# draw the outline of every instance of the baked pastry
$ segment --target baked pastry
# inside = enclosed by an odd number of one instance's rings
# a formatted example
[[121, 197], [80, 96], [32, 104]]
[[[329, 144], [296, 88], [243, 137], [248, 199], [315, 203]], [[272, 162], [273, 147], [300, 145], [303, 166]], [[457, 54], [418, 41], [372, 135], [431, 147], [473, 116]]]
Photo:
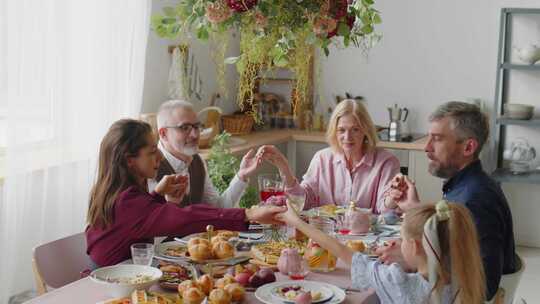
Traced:
[[361, 240], [350, 240], [346, 242], [346, 244], [347, 246], [357, 252], [363, 252], [366, 250], [366, 246], [364, 242]]
[[232, 300], [231, 296], [226, 290], [222, 289], [215, 289], [211, 291], [209, 296], [208, 299], [209, 304], [230, 304]]
[[218, 235], [211, 238], [211, 245], [213, 245], [221, 241], [228, 241], [228, 238], [227, 238], [223, 236]]
[[236, 237], [240, 234], [237, 232], [225, 230], [219, 230], [217, 234], [217, 236], [220, 236], [227, 239], [227, 240], [233, 237]]
[[210, 241], [209, 243], [208, 239], [197, 237], [193, 238], [191, 238], [188, 242], [188, 248], [194, 245], [201, 244], [205, 244], [209, 246], [210, 246]]
[[238, 283], [231, 283], [226, 285], [224, 289], [231, 295], [232, 301], [242, 301], [244, 298], [245, 294], [245, 290], [243, 286], [242, 286]]
[[193, 260], [200, 261], [204, 261], [213, 258], [213, 254], [211, 248], [208, 243], [201, 243], [193, 245], [192, 245], [188, 247], [188, 252], [190, 256]]
[[226, 285], [233, 283], [236, 283], [236, 281], [233, 276], [232, 276], [229, 274], [224, 274], [226, 275], [222, 278], [217, 280], [215, 284], [215, 287], [222, 289], [224, 289]]
[[197, 279], [197, 283], [201, 290], [207, 295], [208, 295], [213, 288], [214, 284], [212, 277], [207, 274], [206, 274], [204, 275], [203, 275]]
[[191, 280], [186, 280], [178, 284], [178, 290], [179, 294], [183, 294], [186, 291], [191, 288], [200, 288], [198, 284], [195, 281]]
[[198, 288], [192, 287], [182, 293], [182, 299], [184, 304], [198, 304], [202, 303], [205, 297], [205, 294]]
[[295, 248], [300, 252], [304, 251], [305, 246], [305, 242], [291, 240], [289, 241], [278, 241], [280, 242], [272, 241], [263, 244], [259, 244], [252, 246], [250, 252], [254, 259], [272, 265], [276, 265], [280, 256], [282, 250], [286, 248]]
[[218, 259], [223, 259], [233, 257], [235, 252], [234, 253], [234, 248], [229, 242], [225, 241], [220, 241], [212, 245], [212, 252], [214, 256]]

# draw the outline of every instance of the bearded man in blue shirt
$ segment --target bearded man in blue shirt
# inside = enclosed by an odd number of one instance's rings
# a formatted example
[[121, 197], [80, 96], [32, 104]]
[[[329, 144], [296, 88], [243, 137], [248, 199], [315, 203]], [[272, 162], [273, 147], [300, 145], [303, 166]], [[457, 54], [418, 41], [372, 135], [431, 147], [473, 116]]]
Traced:
[[[462, 203], [469, 209], [474, 220], [477, 228], [486, 279], [486, 298], [491, 299], [497, 291], [501, 279], [501, 275], [515, 272], [518, 268], [514, 240], [512, 215], [504, 194], [499, 184], [495, 181], [483, 170], [479, 157], [481, 150], [489, 135], [489, 123], [487, 118], [477, 106], [462, 102], [448, 102], [438, 107], [430, 118], [430, 126], [428, 141], [425, 147], [425, 151], [429, 160], [429, 172], [433, 175], [444, 179], [443, 190], [443, 198], [451, 202]], [[388, 206], [398, 207], [404, 211], [419, 205], [420, 200], [413, 181], [405, 177], [396, 177], [388, 194]], [[382, 247], [378, 251], [380, 259], [386, 263], [397, 262], [402, 262], [399, 251], [399, 246], [393, 246]]]

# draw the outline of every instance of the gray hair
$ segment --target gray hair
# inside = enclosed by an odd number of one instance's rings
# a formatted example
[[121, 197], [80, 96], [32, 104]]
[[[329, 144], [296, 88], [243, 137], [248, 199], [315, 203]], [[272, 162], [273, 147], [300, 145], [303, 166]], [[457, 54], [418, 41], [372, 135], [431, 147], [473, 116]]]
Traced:
[[170, 120], [171, 114], [175, 109], [180, 108], [186, 110], [194, 111], [193, 104], [187, 101], [183, 100], [168, 100], [160, 105], [157, 115], [157, 126], [158, 130], [163, 127], [168, 125]]
[[452, 101], [441, 105], [430, 115], [429, 122], [448, 117], [451, 119], [451, 128], [456, 132], [456, 136], [461, 140], [472, 138], [478, 142], [478, 148], [475, 152], [475, 157], [478, 157], [479, 154], [487, 140], [489, 135], [489, 122], [487, 116], [483, 113], [481, 111], [479, 107], [473, 104], [456, 101]]

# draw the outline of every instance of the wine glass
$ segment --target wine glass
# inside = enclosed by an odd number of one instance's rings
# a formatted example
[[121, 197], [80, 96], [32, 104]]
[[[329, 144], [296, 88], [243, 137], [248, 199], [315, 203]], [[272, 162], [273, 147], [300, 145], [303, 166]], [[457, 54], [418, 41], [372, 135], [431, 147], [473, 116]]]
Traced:
[[261, 201], [264, 202], [269, 198], [273, 196], [277, 196], [284, 195], [284, 187], [283, 182], [278, 174], [260, 174], [258, 178], [259, 189]]

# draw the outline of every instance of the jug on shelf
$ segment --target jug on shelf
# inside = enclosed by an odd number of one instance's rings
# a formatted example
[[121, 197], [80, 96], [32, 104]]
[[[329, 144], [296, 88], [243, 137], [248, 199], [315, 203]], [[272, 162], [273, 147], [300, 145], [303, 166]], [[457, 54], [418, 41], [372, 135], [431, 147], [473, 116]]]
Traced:
[[[389, 126], [389, 135], [390, 139], [395, 139], [401, 136], [402, 130], [402, 123], [405, 122], [408, 116], [409, 110], [406, 108], [399, 108], [397, 104], [393, 104], [395, 105], [392, 107], [388, 107], [389, 117], [390, 121]], [[403, 119], [404, 120], [401, 120], [403, 112], [405, 113]]]

